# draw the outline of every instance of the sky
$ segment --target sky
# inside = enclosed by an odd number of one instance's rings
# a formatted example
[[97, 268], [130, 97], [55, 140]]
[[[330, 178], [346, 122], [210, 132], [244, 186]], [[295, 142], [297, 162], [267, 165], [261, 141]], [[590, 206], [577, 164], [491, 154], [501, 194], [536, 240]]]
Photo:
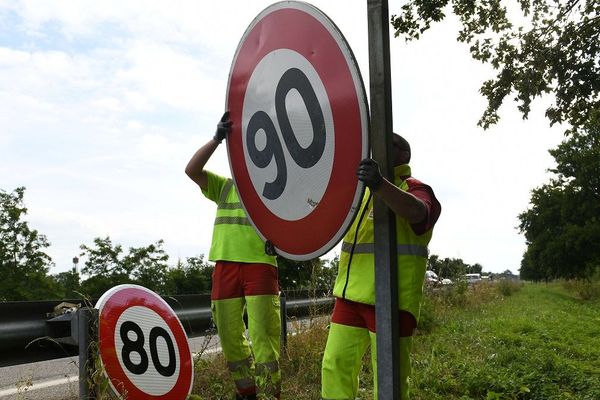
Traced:
[[[0, 188], [8, 192], [24, 185], [28, 225], [46, 235], [51, 245], [46, 251], [54, 260], [53, 274], [72, 268], [72, 258], [80, 254], [80, 244], [91, 245], [95, 237], [107, 237], [126, 248], [145, 246], [161, 239], [173, 265], [177, 260], [208, 253], [216, 208], [183, 173], [192, 154], [210, 139], [224, 108], [229, 70], [234, 53], [247, 26], [271, 1], [90, 1], [0, 1]], [[501, 122], [485, 131], [476, 124], [485, 108], [485, 100], [478, 92], [481, 82], [494, 76], [493, 69], [470, 58], [467, 45], [456, 42], [458, 24], [453, 17], [432, 27], [417, 43], [391, 38], [393, 128], [412, 142], [412, 175], [432, 186], [442, 205], [442, 214], [434, 230], [429, 253], [481, 264], [486, 272], [518, 271], [526, 240], [518, 231], [518, 214], [527, 209], [532, 189], [548, 182], [554, 162], [548, 151], [562, 141], [564, 127], [550, 127], [543, 114], [550, 100], [544, 97], [534, 103], [528, 120], [523, 120], [512, 99], [500, 108]], [[366, 0], [313, 0], [314, 4], [334, 21], [352, 47], [368, 92], [369, 78]], [[231, 177], [225, 146], [221, 146], [207, 164], [207, 169]], [[390, 14], [399, 13], [402, 1], [389, 1]], [[323, 257], [330, 258], [339, 253], [339, 245]]]

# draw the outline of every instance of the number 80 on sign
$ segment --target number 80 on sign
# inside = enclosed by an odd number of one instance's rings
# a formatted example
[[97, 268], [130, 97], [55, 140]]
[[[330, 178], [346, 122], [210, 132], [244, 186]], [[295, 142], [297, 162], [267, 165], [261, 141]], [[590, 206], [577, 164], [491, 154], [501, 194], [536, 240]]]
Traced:
[[100, 355], [104, 369], [114, 392], [122, 397], [133, 400], [142, 399], [185, 399], [191, 390], [193, 378], [192, 359], [186, 334], [174, 311], [161, 297], [148, 289], [135, 285], [121, 285], [108, 290], [98, 301], [96, 307], [99, 311], [99, 332], [98, 336]]

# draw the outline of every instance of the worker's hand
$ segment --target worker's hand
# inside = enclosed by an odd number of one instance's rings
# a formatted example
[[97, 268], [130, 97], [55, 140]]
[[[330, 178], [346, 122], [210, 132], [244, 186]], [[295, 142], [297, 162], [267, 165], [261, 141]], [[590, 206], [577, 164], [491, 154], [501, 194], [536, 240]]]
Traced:
[[217, 125], [217, 128], [214, 136], [214, 140], [220, 143], [224, 140], [231, 131], [232, 122], [230, 119], [230, 115], [229, 111], [226, 111]]
[[357, 170], [357, 175], [358, 179], [367, 185], [373, 192], [377, 190], [380, 186], [383, 180], [383, 178], [380, 172], [377, 162], [369, 158], [368, 158], [361, 161]]
[[269, 240], [268, 239], [265, 243], [265, 253], [268, 255], [272, 256], [276, 256], [278, 255], [275, 248], [274, 244]]

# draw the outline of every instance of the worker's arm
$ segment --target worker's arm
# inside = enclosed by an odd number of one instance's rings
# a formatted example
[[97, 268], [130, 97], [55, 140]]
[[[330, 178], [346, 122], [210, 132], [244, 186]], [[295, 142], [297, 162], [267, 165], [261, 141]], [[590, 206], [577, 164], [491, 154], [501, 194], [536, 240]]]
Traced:
[[378, 164], [372, 159], [366, 159], [361, 161], [358, 168], [357, 173], [358, 178], [366, 184], [370, 189], [372, 193], [382, 199], [391, 210], [397, 215], [405, 219], [411, 224], [417, 224], [425, 220], [427, 216], [427, 207], [424, 202], [410, 193], [404, 191], [390, 182], [381, 175]]
[[191, 180], [192, 180], [201, 187], [201, 189], [206, 190], [208, 185], [208, 179], [204, 167], [212, 155], [224, 138], [228, 135], [231, 130], [231, 121], [229, 118], [229, 112], [225, 112], [217, 126], [217, 129], [214, 137], [197, 151], [192, 157], [185, 168], [185, 172]]

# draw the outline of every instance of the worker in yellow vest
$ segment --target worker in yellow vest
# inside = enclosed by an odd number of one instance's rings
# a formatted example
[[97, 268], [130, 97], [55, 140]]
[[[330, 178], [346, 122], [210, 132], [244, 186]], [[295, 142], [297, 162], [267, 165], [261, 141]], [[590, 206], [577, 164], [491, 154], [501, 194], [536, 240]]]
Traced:
[[[236, 400], [256, 399], [258, 393], [269, 399], [280, 398], [281, 375], [279, 368], [280, 342], [280, 323], [278, 272], [276, 258], [265, 253], [265, 244], [250, 223], [243, 209], [233, 181], [205, 170], [204, 166], [217, 148], [230, 132], [232, 123], [227, 111], [218, 123], [215, 136], [195, 153], [186, 167], [186, 174], [199, 185], [204, 196], [218, 204], [209, 256], [209, 260], [215, 262], [215, 269], [212, 277], [211, 306], [222, 349], [236, 387]], [[244, 308], [248, 316], [248, 329], [252, 345], [252, 352], [245, 337]]]
[[432, 231], [441, 211], [441, 207], [432, 189], [411, 176], [411, 170], [408, 164], [411, 157], [410, 144], [402, 137], [394, 133], [393, 139], [394, 151], [394, 183], [383, 178], [376, 162], [371, 159], [362, 160], [357, 170], [358, 179], [365, 183], [367, 187], [358, 216], [343, 240], [337, 276], [333, 293], [336, 298], [327, 342], [322, 363], [322, 398], [326, 400], [333, 399], [355, 399], [358, 391], [358, 377], [362, 358], [370, 343], [371, 349], [371, 358], [374, 374], [374, 392], [377, 399], [376, 372], [375, 280], [374, 263], [373, 196], [379, 197], [396, 215], [397, 254], [400, 332], [400, 388], [402, 400], [409, 398], [410, 354], [413, 332], [417, 325], [428, 256], [428, 244], [432, 236]]

